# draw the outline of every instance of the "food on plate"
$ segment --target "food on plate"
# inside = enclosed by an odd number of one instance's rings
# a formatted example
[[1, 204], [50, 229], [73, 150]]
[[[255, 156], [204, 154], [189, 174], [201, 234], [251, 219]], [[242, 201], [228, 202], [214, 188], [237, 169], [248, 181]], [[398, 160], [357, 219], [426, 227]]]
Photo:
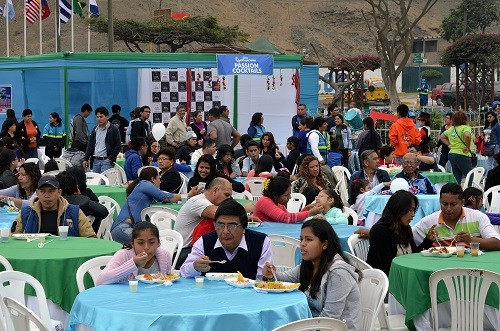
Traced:
[[13, 213], [18, 212], [19, 212], [19, 208], [18, 208], [14, 206], [10, 206], [6, 208], [7, 212]]
[[432, 247], [428, 249], [429, 254], [430, 253], [437, 254], [448, 254], [450, 253], [446, 247]]
[[236, 281], [239, 282], [245, 282], [245, 278], [243, 276], [241, 272], [237, 271], [237, 277]]
[[270, 281], [268, 282], [260, 282], [255, 286], [262, 289], [271, 289], [269, 290], [276, 289], [283, 289], [281, 290], [294, 289], [300, 287], [300, 283], [292, 283], [286, 284], [286, 285], [281, 282], [277, 281]]
[[171, 274], [163, 274], [159, 273], [161, 274], [144, 274], [143, 276], [145, 280], [154, 281], [165, 281], [169, 280], [171, 281], [180, 278], [180, 276], [179, 275]]

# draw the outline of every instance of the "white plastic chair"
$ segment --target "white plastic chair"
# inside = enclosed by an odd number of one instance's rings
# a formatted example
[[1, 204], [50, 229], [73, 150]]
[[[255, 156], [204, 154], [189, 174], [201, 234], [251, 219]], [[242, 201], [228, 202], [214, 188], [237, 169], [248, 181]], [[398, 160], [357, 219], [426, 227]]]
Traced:
[[153, 168], [157, 169], [158, 173], [162, 172], [161, 171], [158, 167], [152, 166], [143, 166], [139, 168], [137, 172], [138, 176], [140, 176], [141, 171], [145, 168], [149, 167], [153, 167]]
[[113, 221], [114, 212], [116, 207], [112, 206], [111, 209], [108, 209], [109, 213], [107, 217], [101, 220], [101, 222], [98, 230], [95, 237], [107, 240], [112, 240], [111, 229]]
[[250, 177], [252, 178], [247, 178], [241, 182], [245, 185], [248, 185], [249, 189], [249, 191], [252, 195], [254, 200], [258, 200], [262, 195], [262, 194], [264, 187], [265, 178], [255, 177]]
[[162, 230], [173, 229], [177, 216], [178, 213], [172, 210], [166, 208], [161, 211], [158, 211], [151, 215], [151, 223], [157, 226], [157, 227], [160, 231]]
[[109, 185], [109, 179], [105, 176], [99, 173], [90, 172], [86, 172], [86, 184], [89, 185], [101, 185], [101, 182], [104, 182], [104, 185]]
[[436, 192], [439, 196], [441, 188], [448, 183], [445, 182], [442, 182], [434, 184], [435, 190], [436, 188]]
[[440, 171], [442, 172], [446, 172], [445, 166], [444, 168], [443, 166], [438, 164], [437, 166]]
[[72, 165], [69, 161], [62, 158], [55, 158], [53, 159], [57, 162], [58, 168], [61, 172], [62, 171], [66, 170], [67, 168], [72, 166]]
[[39, 155], [41, 160], [44, 165], [49, 161], [50, 161], [50, 158], [44, 154], [41, 154]]
[[347, 260], [346, 262], [354, 267], [359, 270], [372, 269], [372, 267], [367, 263], [356, 256], [348, 252], [346, 252], [344, 251], [343, 253]]
[[366, 269], [362, 271], [362, 278], [359, 285], [361, 300], [362, 324], [361, 330], [373, 330], [373, 329], [378, 318], [381, 307], [384, 303], [384, 299], [387, 293], [388, 287], [388, 279], [384, 272], [378, 269]]
[[339, 182], [344, 178], [348, 182], [351, 177], [351, 174], [349, 170], [343, 166], [334, 166], [333, 165], [332, 170], [334, 174], [337, 179], [337, 182]]
[[121, 176], [122, 183], [123, 185], [127, 183], [127, 178], [126, 174], [124, 170], [121, 166], [116, 163], [114, 165], [114, 169], [118, 170], [120, 172]]
[[337, 179], [337, 183], [335, 187], [336, 192], [339, 194], [342, 200], [344, 206], [349, 206], [348, 200], [349, 198], [348, 188], [349, 184], [349, 180], [351, 176], [351, 174], [348, 169], [342, 166], [334, 166], [333, 165], [332, 170], [334, 174]]
[[369, 240], [365, 238], [359, 238], [359, 234], [352, 234], [348, 239], [348, 245], [350, 249], [352, 254], [353, 254], [364, 261], [368, 260], [367, 259], [367, 255], [369, 250]]
[[[7, 317], [7, 330], [19, 330], [12, 326], [12, 320], [8, 317], [10, 313], [4, 303], [3, 298], [8, 297], [12, 298], [22, 304], [26, 306], [24, 292], [26, 284], [28, 284], [35, 290], [37, 303], [38, 303], [38, 308], [40, 312], [40, 318], [47, 329], [52, 330], [56, 329], [58, 327], [60, 331], [63, 327], [61, 321], [51, 320], [47, 303], [45, 291], [39, 281], [29, 274], [17, 271], [5, 271], [0, 273], [0, 297], [2, 301], [0, 304], [4, 316]], [[5, 285], [8, 281], [9, 285]]]
[[287, 204], [287, 211], [291, 213], [294, 213], [299, 212], [305, 207], [307, 202], [306, 198], [303, 194], [299, 193], [291, 192], [291, 197]]
[[232, 198], [235, 199], [240, 199], [253, 200], [253, 195], [249, 192], [246, 190], [241, 193], [233, 191], [232, 194]]
[[[490, 187], [483, 195], [483, 200], [484, 206], [486, 211], [492, 213], [500, 213], [500, 185], [495, 185], [497, 186]], [[491, 194], [491, 201], [489, 201], [489, 197]]]
[[378, 322], [373, 329], [373, 331], [409, 331], [405, 324], [405, 314], [399, 314], [387, 315], [386, 305], [382, 304], [378, 316]]
[[462, 189], [465, 190], [467, 187], [472, 186], [482, 189], [480, 184], [486, 170], [482, 167], [476, 167], [472, 169], [471, 169], [467, 175], [466, 176], [465, 180], [462, 185]]
[[188, 180], [187, 176], [180, 172], [179, 171], [180, 178], [181, 176], [182, 183], [181, 187], [179, 191], [179, 194], [187, 194], [188, 192], [187, 188], [188, 186], [189, 178]]
[[37, 158], [29, 158], [25, 160], [25, 163], [33, 163], [37, 164], [39, 163], [39, 159]]
[[12, 265], [11, 264], [4, 256], [0, 255], [0, 264], [5, 270], [6, 271], [12, 271], [13, 269]]
[[283, 271], [288, 270], [296, 266], [296, 252], [300, 247], [300, 240], [288, 236], [278, 235], [273, 234], [268, 236], [271, 242], [271, 247], [273, 258], [274, 263], [277, 269]]
[[7, 312], [7, 319], [10, 321], [8, 327], [14, 330], [29, 330], [50, 331], [51, 329], [31, 310], [29, 308], [18, 301], [10, 297], [3, 297], [3, 303]]
[[76, 281], [80, 293], [86, 289], [84, 283], [84, 277], [87, 272], [89, 273], [95, 285], [97, 278], [106, 265], [111, 260], [112, 256], [99, 256], [101, 257], [96, 257], [89, 260], [80, 265], [81, 266], [77, 269], [76, 276]]
[[117, 216], [120, 213], [121, 209], [121, 208], [118, 202], [112, 198], [107, 196], [99, 196], [98, 199], [100, 204], [104, 205], [108, 210], [109, 212], [114, 206], [114, 213], [115, 211]]
[[54, 176], [58, 175], [61, 171], [62, 170], [54, 170], [52, 171], [45, 172], [43, 173], [44, 177], [46, 175]]
[[[160, 207], [147, 207], [141, 211], [141, 220], [144, 221], [151, 221], [151, 219], [154, 213], [164, 211], [168, 208]], [[169, 212], [172, 209], [168, 209]]]
[[344, 206], [343, 209], [343, 214], [347, 217], [351, 216], [352, 220], [352, 224], [350, 223], [348, 224], [353, 225], [357, 225], [358, 223], [358, 216], [357, 214], [352, 208]]
[[[483, 330], [483, 323], [486, 295], [492, 284], [500, 284], [500, 274], [489, 271], [483, 270], [460, 268], [451, 268], [437, 271], [431, 274], [429, 280], [429, 284], [431, 300], [431, 311], [433, 323], [433, 330], [437, 331], [439, 323], [437, 288], [439, 282], [443, 281], [448, 292], [451, 312], [451, 330], [468, 330], [472, 331]], [[497, 296], [500, 294], [500, 291], [496, 285], [490, 289], [494, 289]], [[497, 309], [497, 316], [496, 326], [500, 321], [500, 314]]]
[[310, 330], [327, 331], [348, 331], [347, 324], [340, 320], [334, 318], [322, 317], [316, 317], [314, 318], [305, 319], [289, 323], [274, 329], [271, 331], [306, 331]]
[[124, 184], [122, 178], [122, 176], [120, 172], [117, 168], [111, 168], [102, 172], [102, 175], [108, 178], [110, 185], [117, 186], [115, 185], [120, 185]]
[[169, 229], [165, 230], [159, 230], [161, 247], [171, 253], [172, 258], [175, 255], [172, 262], [172, 268], [176, 265], [179, 257], [179, 253], [183, 246], [184, 242], [182, 235], [178, 232], [174, 230]]

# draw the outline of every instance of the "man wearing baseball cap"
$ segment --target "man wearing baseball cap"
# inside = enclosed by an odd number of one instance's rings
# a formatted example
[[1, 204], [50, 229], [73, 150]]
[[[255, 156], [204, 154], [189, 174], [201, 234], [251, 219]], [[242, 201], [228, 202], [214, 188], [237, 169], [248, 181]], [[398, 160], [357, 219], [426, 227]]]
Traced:
[[28, 206], [22, 207], [20, 212], [16, 219], [16, 227], [14, 233], [49, 233], [54, 235], [58, 235], [58, 226], [69, 226], [68, 236], [92, 237], [96, 236], [87, 218], [77, 205], [69, 204], [67, 200], [62, 197], [59, 182], [54, 176], [46, 175], [40, 178], [36, 192], [37, 196]]

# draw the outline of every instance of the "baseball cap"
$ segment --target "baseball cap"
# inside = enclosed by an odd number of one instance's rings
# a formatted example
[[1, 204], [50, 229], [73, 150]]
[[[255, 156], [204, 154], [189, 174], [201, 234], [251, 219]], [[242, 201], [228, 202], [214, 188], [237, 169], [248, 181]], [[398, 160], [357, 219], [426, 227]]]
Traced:
[[43, 175], [38, 182], [38, 188], [40, 188], [43, 186], [47, 185], [52, 186], [52, 187], [57, 189], [60, 188], [60, 185], [58, 180], [57, 180], [55, 176], [47, 175]]
[[194, 131], [188, 130], [186, 133], [185, 139], [186, 141], [192, 138], [197, 138], [196, 132], [195, 134]]

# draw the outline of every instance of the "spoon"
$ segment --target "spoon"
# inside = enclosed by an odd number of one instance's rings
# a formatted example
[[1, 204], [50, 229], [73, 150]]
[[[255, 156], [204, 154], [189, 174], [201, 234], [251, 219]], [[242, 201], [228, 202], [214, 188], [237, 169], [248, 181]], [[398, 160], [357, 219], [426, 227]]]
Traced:
[[224, 264], [228, 261], [226, 260], [222, 260], [220, 261], [209, 261], [209, 263], [215, 263]]
[[36, 238], [27, 238], [27, 242], [30, 242], [35, 241], [41, 239], [38, 237], [34, 237]]
[[46, 241], [45, 243], [39, 242], [38, 245], [39, 248], [42, 248], [46, 245], [55, 240], [56, 239], [51, 239], [53, 240]]

